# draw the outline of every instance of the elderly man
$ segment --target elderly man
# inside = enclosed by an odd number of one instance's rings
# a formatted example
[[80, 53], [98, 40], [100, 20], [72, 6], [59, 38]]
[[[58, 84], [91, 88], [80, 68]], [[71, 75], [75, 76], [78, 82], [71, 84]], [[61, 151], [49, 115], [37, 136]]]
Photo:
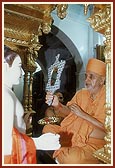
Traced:
[[105, 85], [104, 85], [106, 73], [106, 64], [98, 59], [92, 58], [91, 59], [90, 58], [86, 67], [86, 74], [85, 85], [86, 87], [76, 92], [76, 93], [72, 99], [72, 100], [68, 102], [66, 106], [62, 105], [58, 100], [58, 98], [50, 93], [47, 93], [46, 98], [46, 104], [47, 102], [52, 100], [52, 106], [57, 109], [59, 113], [62, 113], [65, 117], [60, 126], [56, 125], [51, 125], [51, 124], [44, 126], [43, 131], [43, 133], [49, 132], [56, 133], [60, 134], [61, 139], [60, 140], [61, 144], [61, 148], [53, 153], [53, 156], [58, 163], [61, 164], [96, 164], [100, 162], [93, 156], [93, 152], [101, 148], [102, 148], [105, 143], [104, 139], [105, 133], [104, 127], [105, 113]]

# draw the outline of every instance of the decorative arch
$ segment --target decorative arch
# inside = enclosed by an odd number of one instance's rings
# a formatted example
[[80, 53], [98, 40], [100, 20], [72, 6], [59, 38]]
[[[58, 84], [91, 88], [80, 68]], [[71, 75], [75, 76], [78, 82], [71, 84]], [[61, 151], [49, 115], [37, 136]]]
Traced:
[[83, 72], [85, 72], [85, 67], [84, 69], [83, 61], [77, 48], [75, 45], [67, 35], [57, 27], [54, 25], [52, 25], [52, 27], [51, 32], [64, 44], [71, 54], [74, 59], [74, 60], [76, 64], [76, 70], [77, 68], [76, 75], [76, 81], [77, 79], [76, 84], [76, 90], [77, 90], [83, 87], [84, 86], [83, 81], [84, 77]]

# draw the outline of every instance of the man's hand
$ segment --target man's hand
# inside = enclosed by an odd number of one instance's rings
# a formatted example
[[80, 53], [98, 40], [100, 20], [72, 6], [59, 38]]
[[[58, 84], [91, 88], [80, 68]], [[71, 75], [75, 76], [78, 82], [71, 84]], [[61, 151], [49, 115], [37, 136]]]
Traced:
[[73, 104], [68, 107], [71, 109], [72, 113], [73, 112], [79, 117], [83, 118], [84, 114], [84, 113], [81, 109], [77, 104]]
[[73, 104], [69, 106], [69, 107], [73, 113], [77, 115], [79, 117], [83, 119], [88, 121], [89, 123], [94, 124], [92, 125], [98, 128], [98, 129], [102, 129], [100, 130], [105, 132], [105, 129], [103, 123], [102, 123], [92, 116], [85, 112], [76, 104]]
[[59, 102], [58, 97], [52, 93], [51, 92], [47, 92], [46, 97], [46, 102], [49, 106], [53, 105], [51, 106], [58, 106]]

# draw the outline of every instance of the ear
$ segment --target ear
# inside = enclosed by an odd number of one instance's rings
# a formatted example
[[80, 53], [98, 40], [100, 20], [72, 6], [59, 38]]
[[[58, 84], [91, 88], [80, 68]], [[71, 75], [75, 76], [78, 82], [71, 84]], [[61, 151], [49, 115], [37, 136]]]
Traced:
[[101, 84], [103, 85], [105, 82], [105, 77], [101, 77]]

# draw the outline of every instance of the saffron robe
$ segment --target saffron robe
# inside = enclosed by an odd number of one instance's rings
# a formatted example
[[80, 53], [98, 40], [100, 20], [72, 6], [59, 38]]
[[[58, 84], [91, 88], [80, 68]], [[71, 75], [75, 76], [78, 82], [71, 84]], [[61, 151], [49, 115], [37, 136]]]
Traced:
[[29, 137], [25, 134], [21, 133], [15, 128], [13, 128], [13, 132], [12, 135], [13, 139], [12, 150], [12, 154], [7, 156], [6, 154], [4, 157], [4, 164], [36, 164], [36, 148], [34, 142], [31, 137]]
[[[70, 113], [63, 121], [62, 121], [60, 126], [58, 125], [53, 125], [49, 124], [44, 126], [43, 131], [43, 133], [49, 132], [56, 133], [60, 134], [61, 138], [60, 140], [61, 142], [61, 148], [53, 153], [53, 157], [57, 159], [57, 161], [61, 164], [95, 164], [99, 163], [98, 159], [97, 159], [93, 156], [93, 152], [103, 147], [105, 143], [104, 139], [92, 138], [89, 136], [93, 130], [95, 126], [87, 121], [79, 117], [75, 114], [71, 112]], [[77, 92], [70, 102], [67, 103], [67, 106], [75, 103], [81, 107], [81, 109], [104, 124], [105, 116], [105, 86], [103, 86], [103, 87], [94, 100], [91, 99], [90, 94], [88, 90], [84, 88]]]

